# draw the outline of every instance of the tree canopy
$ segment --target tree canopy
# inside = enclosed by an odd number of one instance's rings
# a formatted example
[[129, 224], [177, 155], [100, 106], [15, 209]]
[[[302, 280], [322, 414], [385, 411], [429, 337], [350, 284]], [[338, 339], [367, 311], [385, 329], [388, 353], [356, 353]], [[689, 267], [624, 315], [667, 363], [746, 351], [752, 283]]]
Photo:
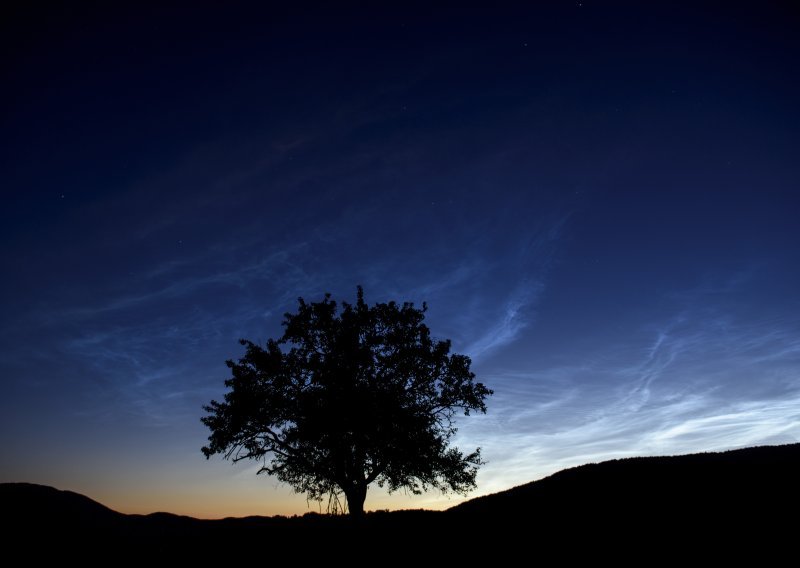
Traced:
[[213, 401], [203, 409], [210, 414], [201, 420], [210, 429], [209, 444], [201, 449], [207, 458], [217, 453], [234, 462], [247, 459], [259, 460], [262, 465], [258, 473], [269, 473], [315, 501], [328, 498], [334, 509], [343, 493], [351, 516], [361, 516], [368, 486], [374, 482], [392, 492], [402, 488], [417, 494], [432, 488], [464, 494], [475, 487], [476, 472], [481, 463], [480, 448], [466, 455], [450, 444], [456, 431], [454, 420], [457, 412], [486, 411], [485, 398], [493, 392], [475, 379], [468, 356], [450, 353], [451, 341], [433, 339], [424, 321], [427, 304], [418, 309], [411, 303], [378, 303], [370, 307], [365, 303], [362, 288], [358, 287], [357, 302], [337, 304], [327, 293], [322, 301], [308, 303], [299, 297], [297, 313], [285, 313], [283, 336], [262, 346], [241, 339], [246, 352], [238, 362], [226, 361], [233, 375], [224, 383], [228, 389], [223, 402]]

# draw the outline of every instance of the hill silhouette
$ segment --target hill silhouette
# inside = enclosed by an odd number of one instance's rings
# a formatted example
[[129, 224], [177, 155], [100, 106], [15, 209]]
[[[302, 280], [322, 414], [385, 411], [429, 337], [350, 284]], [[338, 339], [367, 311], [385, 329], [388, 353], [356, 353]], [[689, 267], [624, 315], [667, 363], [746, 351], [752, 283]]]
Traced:
[[665, 512], [689, 509], [711, 513], [713, 506], [717, 511], [768, 508], [773, 501], [796, 500], [798, 493], [794, 486], [800, 478], [800, 444], [755, 447], [716, 453], [706, 453], [671, 456], [625, 458], [583, 465], [563, 470], [543, 479], [494, 494], [475, 498], [449, 510], [462, 515], [511, 516], [522, 507], [533, 506], [552, 515], [563, 514], [565, 505], [572, 507], [605, 509], [624, 505], [629, 511], [642, 513], [655, 508]]
[[[584, 557], [635, 544], [675, 555], [679, 551], [713, 550], [715, 556], [730, 555], [744, 547], [761, 551], [775, 550], [794, 542], [795, 516], [800, 504], [800, 444], [758, 447], [715, 453], [619, 459], [562, 470], [546, 478], [491, 495], [476, 498], [444, 511], [370, 512], [363, 521], [310, 513], [300, 517], [255, 517], [203, 520], [164, 513], [125, 516], [77, 493], [26, 483], [0, 483], [0, 496], [8, 522], [7, 537], [61, 542], [61, 550], [82, 551], [94, 543], [144, 554], [191, 551], [195, 556], [267, 540], [286, 550], [301, 550], [307, 558], [356, 539], [360, 548], [369, 547], [384, 554], [387, 546], [440, 539], [450, 542], [491, 541], [496, 553], [518, 553], [533, 542], [543, 551], [576, 553]], [[258, 548], [242, 550], [245, 557], [257, 556]], [[400, 548], [399, 554], [413, 555], [415, 549]]]
[[122, 522], [126, 515], [115, 511], [83, 495], [71, 491], [61, 490], [52, 487], [28, 483], [1, 483], [0, 488], [0, 501], [6, 514], [14, 518], [17, 526], [35, 526], [40, 528], [44, 525], [67, 523], [90, 527], [107, 527]]

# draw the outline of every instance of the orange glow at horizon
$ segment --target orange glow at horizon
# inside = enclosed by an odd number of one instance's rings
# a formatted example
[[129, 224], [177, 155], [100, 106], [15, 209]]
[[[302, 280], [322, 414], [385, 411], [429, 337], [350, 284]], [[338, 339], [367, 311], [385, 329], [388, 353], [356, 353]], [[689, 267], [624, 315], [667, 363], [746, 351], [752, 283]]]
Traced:
[[[326, 502], [307, 501], [304, 495], [295, 493], [289, 488], [273, 479], [252, 475], [246, 476], [242, 474], [212, 483], [200, 479], [188, 480], [181, 484], [167, 478], [160, 480], [150, 476], [137, 479], [122, 479], [116, 480], [89, 478], [57, 481], [41, 478], [37, 479], [15, 480], [47, 485], [81, 494], [115, 511], [126, 514], [146, 514], [164, 512], [204, 519], [219, 519], [229, 517], [268, 516], [301, 516], [310, 512], [325, 513]], [[417, 496], [400, 492], [392, 495], [375, 485], [370, 487], [365, 510], [427, 509], [440, 510], [454, 506], [464, 500], [478, 495], [477, 491], [467, 497], [457, 496], [443, 496], [436, 491]]]
[[[157, 512], [165, 512], [205, 519], [217, 519], [229, 517], [264, 516], [301, 516], [310, 512], [324, 513], [326, 504], [308, 500], [302, 495], [293, 493], [290, 489], [267, 482], [261, 491], [253, 491], [251, 487], [229, 488], [225, 490], [200, 492], [193, 489], [182, 491], [140, 488], [135, 491], [122, 492], [110, 490], [92, 491], [88, 488], [84, 491], [77, 491], [112, 509], [125, 514], [147, 514]], [[414, 496], [402, 494], [389, 495], [377, 487], [371, 488], [366, 504], [366, 510], [428, 509], [442, 510], [456, 505], [466, 499], [462, 497], [444, 497], [435, 492], [428, 495]]]

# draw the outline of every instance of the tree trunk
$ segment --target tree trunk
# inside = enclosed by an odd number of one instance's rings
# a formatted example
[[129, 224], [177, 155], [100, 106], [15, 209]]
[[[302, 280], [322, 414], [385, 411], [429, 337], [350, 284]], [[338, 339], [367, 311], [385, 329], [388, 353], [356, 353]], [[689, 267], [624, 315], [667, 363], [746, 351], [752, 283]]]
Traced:
[[350, 517], [354, 519], [359, 519], [363, 517], [364, 513], [364, 504], [367, 492], [367, 487], [365, 483], [364, 485], [355, 486], [344, 492], [347, 499], [348, 508]]

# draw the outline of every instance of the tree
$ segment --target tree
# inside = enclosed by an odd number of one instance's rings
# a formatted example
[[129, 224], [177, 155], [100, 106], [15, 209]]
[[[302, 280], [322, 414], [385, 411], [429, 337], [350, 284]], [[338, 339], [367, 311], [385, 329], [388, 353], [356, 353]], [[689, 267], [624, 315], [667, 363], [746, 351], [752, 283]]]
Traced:
[[213, 401], [203, 409], [210, 414], [201, 420], [211, 431], [208, 446], [201, 448], [207, 458], [217, 453], [234, 462], [251, 458], [263, 463], [258, 472], [273, 475], [315, 501], [329, 498], [329, 511], [343, 493], [351, 516], [361, 517], [368, 486], [374, 482], [392, 492], [403, 488], [417, 495], [431, 488], [465, 494], [475, 487], [477, 468], [481, 465], [480, 448], [466, 455], [449, 444], [456, 431], [453, 420], [457, 412], [486, 411], [484, 399], [493, 393], [472, 374], [468, 356], [450, 353], [451, 341], [432, 339], [424, 320], [427, 304], [418, 310], [412, 303], [378, 303], [369, 308], [359, 285], [356, 304], [341, 303], [341, 310], [328, 293], [321, 302], [307, 303], [300, 297], [297, 313], [285, 313], [283, 337], [268, 340], [264, 347], [242, 339], [247, 352], [238, 362], [226, 361], [233, 375], [224, 383], [228, 389], [223, 402]]

